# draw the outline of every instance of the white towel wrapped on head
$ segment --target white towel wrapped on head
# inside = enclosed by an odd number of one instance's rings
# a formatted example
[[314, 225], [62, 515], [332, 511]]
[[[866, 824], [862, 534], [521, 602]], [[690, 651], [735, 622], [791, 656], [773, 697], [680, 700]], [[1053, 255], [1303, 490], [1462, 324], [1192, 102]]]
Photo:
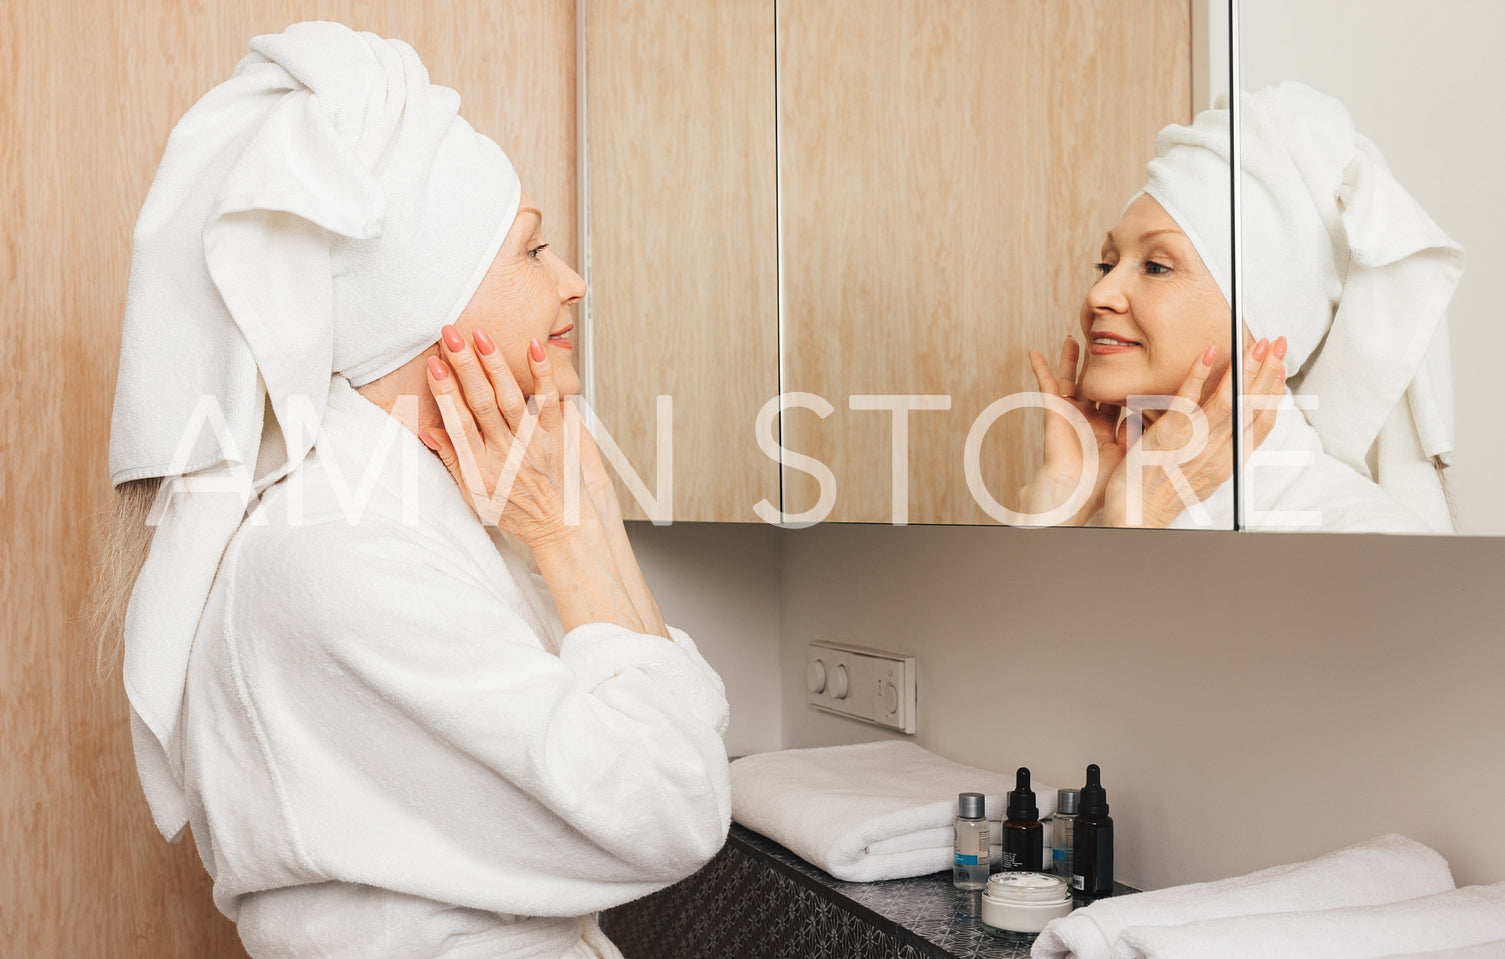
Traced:
[[1399, 902], [1453, 889], [1453, 880], [1446, 861], [1429, 847], [1393, 833], [1303, 862], [1272, 867], [1238, 877], [1101, 900], [1049, 924], [1036, 941], [1031, 955], [1036, 959], [1106, 959], [1129, 927], [1177, 926], [1204, 920], [1268, 913], [1287, 913]]
[[[958, 793], [971, 791], [984, 793], [986, 817], [997, 820], [1003, 815], [1006, 793], [1014, 787], [1015, 776], [954, 763], [909, 742], [889, 741], [854, 745], [788, 750], [742, 757], [731, 765], [734, 820], [777, 842], [840, 880], [864, 882], [924, 875], [947, 869], [952, 865]], [[1041, 817], [1054, 813], [1056, 788], [1033, 783]]]
[[1111, 959], [1381, 959], [1401, 950], [1469, 947], [1505, 937], [1505, 883], [1488, 886], [1470, 886], [1400, 902], [1325, 910], [1239, 916], [1168, 927], [1138, 927], [1127, 929], [1112, 950]]

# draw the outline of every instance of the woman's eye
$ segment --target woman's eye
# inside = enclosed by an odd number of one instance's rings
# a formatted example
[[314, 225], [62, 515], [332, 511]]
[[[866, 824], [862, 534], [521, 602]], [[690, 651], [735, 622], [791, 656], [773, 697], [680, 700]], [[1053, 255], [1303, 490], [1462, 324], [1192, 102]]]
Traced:
[[1146, 261], [1145, 267], [1147, 272], [1151, 275], [1160, 275], [1171, 272], [1171, 267], [1152, 261]]
[[528, 255], [534, 259], [537, 260], [542, 251], [546, 249], [550, 244], [544, 243], [533, 248], [528, 251]]
[[1095, 265], [1094, 269], [1100, 277], [1108, 275], [1114, 267], [1113, 265], [1105, 262], [1100, 262]]

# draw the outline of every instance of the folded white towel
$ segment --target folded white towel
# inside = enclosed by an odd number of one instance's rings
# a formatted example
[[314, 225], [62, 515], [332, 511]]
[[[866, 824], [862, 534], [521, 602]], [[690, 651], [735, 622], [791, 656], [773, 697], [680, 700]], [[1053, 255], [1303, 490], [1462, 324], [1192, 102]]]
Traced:
[[1391, 834], [1345, 848], [1305, 862], [1272, 867], [1243, 876], [1102, 900], [1049, 924], [1036, 941], [1031, 955], [1037, 959], [1105, 959], [1128, 927], [1174, 926], [1205, 920], [1265, 913], [1283, 913], [1391, 903], [1450, 890], [1454, 884], [1447, 863], [1436, 851], [1402, 836]]
[[[924, 875], [947, 869], [952, 864], [953, 839], [950, 827], [957, 815], [957, 794], [967, 791], [983, 792], [987, 818], [998, 819], [1004, 813], [1005, 795], [1014, 785], [1014, 775], [988, 771], [952, 762], [909, 742], [889, 741], [854, 745], [791, 750], [747, 756], [731, 764], [734, 820], [772, 839], [839, 879], [864, 882]], [[1056, 788], [1041, 784], [1033, 784], [1042, 818], [1055, 810]]]
[[[867, 848], [869, 855], [881, 855], [919, 851], [923, 850], [950, 849], [954, 847], [954, 827], [948, 826], [920, 830], [870, 843]], [[994, 861], [998, 861], [1001, 845], [1001, 829], [998, 821], [990, 821], [990, 851]], [[1050, 854], [1051, 822], [1043, 822], [1043, 834], [1044, 854], [1047, 859]]]
[[1415, 952], [1384, 957], [1386, 959], [1505, 959], [1505, 939], [1458, 948], [1424, 952]]
[[1471, 886], [1399, 902], [1316, 911], [1241, 916], [1168, 927], [1135, 927], [1126, 930], [1111, 952], [1112, 959], [1294, 959], [1381, 959], [1402, 950], [1452, 948], [1475, 945], [1505, 937], [1505, 883], [1489, 886]]

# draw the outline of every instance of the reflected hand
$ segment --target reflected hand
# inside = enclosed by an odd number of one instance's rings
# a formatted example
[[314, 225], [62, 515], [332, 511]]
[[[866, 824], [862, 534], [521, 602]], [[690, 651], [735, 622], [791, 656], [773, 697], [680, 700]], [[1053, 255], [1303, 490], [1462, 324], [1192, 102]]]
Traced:
[[[1043, 354], [1037, 351], [1029, 351], [1031, 366], [1041, 392], [1064, 398], [1082, 414], [1090, 426], [1097, 445], [1098, 465], [1091, 495], [1074, 516], [1060, 525], [1081, 526], [1102, 507], [1105, 488], [1124, 455], [1124, 448], [1115, 432], [1121, 407], [1078, 399], [1076, 395], [1080, 348], [1073, 336], [1064, 340], [1056, 374], [1052, 372]], [[1060, 415], [1047, 413], [1045, 423], [1044, 462], [1020, 493], [1020, 512], [1043, 514], [1066, 502], [1081, 482], [1085, 466], [1080, 439], [1074, 426]]]
[[[1231, 477], [1234, 463], [1232, 449], [1235, 417], [1231, 363], [1214, 391], [1203, 400], [1203, 391], [1219, 350], [1215, 344], [1194, 361], [1175, 398], [1182, 410], [1170, 409], [1159, 416], [1139, 440], [1131, 454], [1118, 466], [1105, 491], [1104, 520], [1107, 525], [1165, 528], [1194, 503], [1204, 501]], [[1282, 336], [1273, 345], [1262, 339], [1251, 347], [1244, 362], [1244, 392], [1246, 396], [1279, 396], [1284, 388], [1286, 342]], [[1170, 467], [1137, 461], [1138, 454], [1172, 452], [1192, 447], [1197, 429], [1186, 410], [1199, 410], [1206, 427], [1205, 441], [1190, 457]], [[1256, 410], [1244, 431], [1250, 450], [1259, 446], [1274, 426], [1275, 410]], [[1141, 484], [1138, 498], [1139, 516], [1132, 515], [1129, 487], [1130, 470], [1138, 470]]]

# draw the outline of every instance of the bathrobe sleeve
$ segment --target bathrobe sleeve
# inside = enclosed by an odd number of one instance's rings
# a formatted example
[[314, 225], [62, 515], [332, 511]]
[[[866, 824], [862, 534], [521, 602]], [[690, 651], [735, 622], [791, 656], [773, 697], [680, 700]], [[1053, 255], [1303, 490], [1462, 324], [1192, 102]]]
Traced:
[[[517, 606], [517, 584], [478, 582], [476, 566], [418, 528], [365, 523], [286, 530], [251, 539], [235, 560], [235, 591], [226, 613], [240, 687], [282, 810], [290, 877], [364, 883], [454, 904], [519, 915], [573, 916], [622, 903], [688, 876], [711, 858], [724, 842], [730, 813], [728, 765], [722, 741], [728, 711], [722, 684], [682, 630], [667, 639], [607, 624], [587, 624], [565, 634], [557, 656], [548, 651]], [[225, 797], [218, 815], [235, 817], [233, 797]]]

